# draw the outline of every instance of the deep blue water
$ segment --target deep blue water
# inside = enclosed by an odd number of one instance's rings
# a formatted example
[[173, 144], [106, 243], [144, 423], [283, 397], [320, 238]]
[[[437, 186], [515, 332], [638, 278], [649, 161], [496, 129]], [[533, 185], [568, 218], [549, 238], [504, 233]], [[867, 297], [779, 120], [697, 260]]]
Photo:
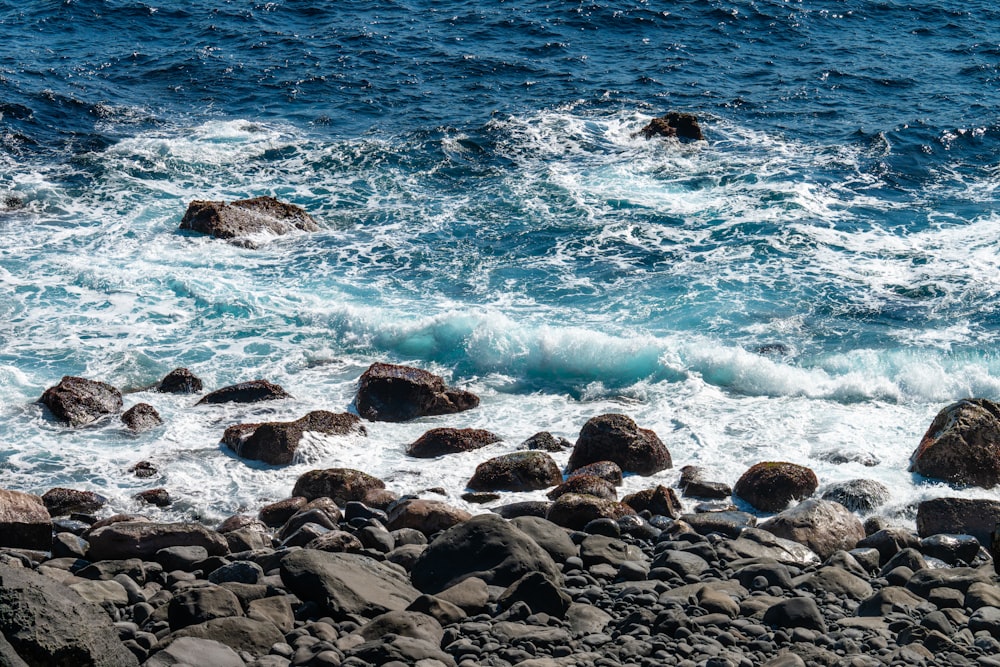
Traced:
[[[941, 489], [906, 474], [906, 459], [937, 409], [965, 395], [999, 398], [1000, 220], [995, 211], [1000, 173], [1000, 8], [985, 2], [729, 2], [655, 3], [535, 2], [151, 3], [70, 1], [0, 3], [0, 479], [0, 485], [42, 492], [55, 484], [100, 487], [124, 504], [139, 483], [120, 470], [139, 455], [190, 464], [163, 481], [197, 513], [223, 513], [286, 493], [299, 469], [250, 471], [218, 450], [218, 430], [246, 413], [203, 414], [146, 391], [138, 395], [172, 418], [162, 430], [133, 439], [110, 424], [73, 434], [49, 421], [33, 399], [64, 375], [87, 375], [131, 390], [149, 386], [175, 366], [188, 366], [214, 386], [266, 375], [299, 397], [273, 414], [292, 419], [308, 408], [349, 409], [355, 377], [374, 360], [427, 366], [485, 396], [477, 414], [372, 431], [379, 455], [358, 460], [409, 491], [443, 477], [460, 491], [473, 459], [425, 469], [401, 459], [400, 446], [430, 424], [482, 425], [505, 436], [502, 452], [543, 427], [572, 439], [588, 415], [623, 410], [660, 432], [679, 463], [696, 462], [729, 479], [764, 456], [813, 464], [823, 481], [874, 475], [899, 489], [896, 506]], [[302, 205], [318, 219], [323, 231], [250, 250], [178, 233], [177, 224], [191, 199], [233, 199], [266, 194]], [[684, 144], [632, 137], [650, 118], [672, 110], [698, 114], [707, 141]], [[878, 453], [883, 464], [869, 470], [825, 463], [824, 452], [837, 448]], [[309, 463], [344, 463], [351, 455], [322, 450]]]

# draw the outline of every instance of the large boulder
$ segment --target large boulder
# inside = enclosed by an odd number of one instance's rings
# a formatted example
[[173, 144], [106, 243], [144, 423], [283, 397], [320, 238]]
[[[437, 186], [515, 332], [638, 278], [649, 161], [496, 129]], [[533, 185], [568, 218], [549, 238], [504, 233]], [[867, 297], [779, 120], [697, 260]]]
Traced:
[[487, 430], [468, 428], [450, 428], [446, 427], [430, 429], [407, 447], [406, 453], [410, 456], [417, 458], [431, 458], [448, 454], [470, 451], [501, 441], [500, 437]]
[[708, 499], [722, 499], [730, 497], [733, 489], [727, 484], [723, 482], [706, 480], [705, 475], [705, 470], [697, 466], [689, 465], [681, 468], [681, 477], [678, 484], [684, 496]]
[[130, 558], [140, 558], [146, 560], [152, 560], [157, 551], [163, 548], [197, 546], [204, 547], [209, 555], [218, 556], [228, 554], [228, 544], [223, 535], [198, 523], [168, 523], [162, 524], [140, 521], [121, 521], [98, 527], [88, 532], [85, 537], [89, 543], [88, 558], [93, 561], [100, 560], [118, 560]]
[[734, 488], [734, 495], [742, 499], [758, 510], [766, 512], [778, 512], [786, 508], [791, 500], [799, 500], [811, 496], [816, 490], [818, 483], [815, 473], [807, 467], [787, 462], [761, 462], [750, 467], [739, 479]]
[[319, 227], [310, 215], [300, 207], [266, 196], [230, 202], [197, 200], [190, 202], [179, 228], [194, 231], [217, 238], [230, 240], [246, 247], [255, 247], [262, 237], [283, 235], [298, 231], [305, 232], [318, 232]]
[[631, 507], [637, 512], [648, 511], [655, 515], [660, 515], [676, 519], [681, 515], [681, 504], [673, 489], [659, 485], [653, 488], [644, 489], [628, 495], [622, 499], [623, 503]]
[[87, 425], [107, 415], [118, 413], [123, 405], [122, 394], [118, 389], [106, 383], [70, 376], [64, 376], [58, 385], [48, 388], [39, 400], [47, 406], [55, 417], [75, 427]]
[[423, 416], [451, 414], [477, 407], [480, 399], [472, 393], [447, 387], [441, 377], [421, 369], [405, 366], [381, 363], [373, 363], [360, 378], [355, 403], [358, 412], [363, 418], [374, 421], [402, 422]]
[[354, 433], [367, 436], [367, 432], [357, 416], [347, 413], [334, 413], [322, 410], [309, 413], [296, 421], [288, 422], [271, 422], [255, 424], [240, 424], [228, 427], [223, 434], [222, 442], [240, 457], [264, 462], [273, 465], [286, 465], [292, 462], [303, 436], [307, 431], [327, 435], [346, 435]]
[[977, 398], [962, 400], [946, 407], [936, 416], [911, 457], [910, 471], [931, 478], [942, 479], [952, 483], [992, 488], [1000, 481], [1000, 405], [986, 399]]
[[613, 501], [618, 499], [616, 489], [612, 483], [600, 477], [589, 474], [572, 476], [546, 494], [550, 500], [555, 500], [562, 496], [570, 493], [575, 494], [588, 495]]
[[626, 504], [589, 495], [569, 493], [561, 496], [548, 508], [545, 518], [558, 525], [575, 530], [581, 530], [592, 520], [603, 518], [617, 520], [625, 516], [636, 514], [635, 510]]
[[450, 505], [441, 501], [424, 499], [410, 499], [398, 503], [392, 506], [388, 513], [388, 521], [386, 526], [390, 531], [406, 528], [416, 529], [428, 537], [438, 532], [452, 527], [469, 519], [472, 515], [467, 511]]
[[830, 485], [823, 491], [822, 498], [840, 503], [852, 511], [864, 514], [870, 514], [890, 500], [891, 494], [889, 488], [880, 482], [869, 479], [855, 479]]
[[17, 491], [0, 489], [0, 546], [41, 550], [48, 551], [52, 545], [52, 524], [50, 515], [42, 499], [38, 496]]
[[571, 472], [583, 466], [600, 461], [613, 461], [625, 472], [633, 472], [643, 475], [649, 475], [672, 466], [671, 456], [666, 447], [653, 431], [639, 428], [630, 417], [620, 414], [606, 414], [592, 418], [583, 426], [571, 454], [567, 468]]
[[57, 487], [47, 491], [41, 496], [41, 500], [52, 517], [66, 516], [74, 513], [93, 514], [107, 503], [107, 499], [94, 492]]
[[965, 534], [975, 536], [981, 544], [990, 545], [991, 535], [1000, 517], [1000, 501], [985, 499], [953, 498], [937, 498], [919, 503], [917, 511], [916, 524], [918, 535], [924, 537], [940, 534]]
[[776, 515], [758, 526], [779, 537], [795, 541], [808, 547], [824, 560], [839, 550], [849, 551], [854, 548], [859, 541], [865, 538], [865, 531], [862, 523], [854, 514], [838, 503], [820, 499], [809, 499]]
[[549, 576], [553, 581], [561, 581], [559, 570], [551, 556], [529, 536], [501, 517], [491, 514], [476, 516], [440, 534], [424, 551], [414, 564], [411, 573], [413, 584], [422, 591], [434, 594], [471, 577], [476, 577], [491, 585], [508, 587], [527, 573], [537, 571]]
[[675, 137], [679, 139], [694, 140], [703, 140], [704, 137], [696, 116], [690, 113], [670, 112], [661, 117], [655, 118], [634, 135], [640, 135], [647, 139], [655, 137]]
[[156, 409], [151, 405], [147, 403], [137, 403], [121, 415], [121, 422], [131, 431], [137, 433], [147, 431], [157, 427], [163, 423], [162, 419]]
[[202, 391], [203, 387], [201, 379], [196, 376], [186, 368], [177, 368], [170, 372], [162, 379], [157, 388], [158, 391], [166, 393], [194, 393]]
[[231, 402], [242, 403], [251, 403], [268, 400], [282, 399], [291, 397], [283, 388], [278, 385], [265, 380], [259, 379], [228, 386], [212, 392], [204, 396], [197, 404], [214, 404]]
[[559, 467], [548, 453], [538, 450], [516, 452], [495, 457], [478, 465], [473, 476], [468, 484], [468, 488], [477, 491], [529, 491], [542, 489], [558, 484], [563, 480]]
[[232, 648], [218, 641], [187, 636], [178, 638], [162, 649], [153, 654], [147, 661], [143, 663], [143, 667], [168, 667], [203, 664], [215, 667], [245, 667], [246, 664]]
[[332, 468], [308, 471], [297, 479], [292, 492], [292, 497], [303, 497], [310, 501], [323, 497], [331, 498], [342, 508], [348, 501], [364, 501], [367, 496], [385, 488], [385, 484], [382, 480], [358, 470], [346, 468]]
[[76, 667], [83, 665], [98, 667], [128, 667], [138, 665], [138, 661], [121, 642], [108, 614], [97, 604], [86, 601], [69, 588], [48, 577], [27, 569], [0, 566], [0, 635], [6, 639], [21, 658], [30, 665], [44, 665], [48, 667]]

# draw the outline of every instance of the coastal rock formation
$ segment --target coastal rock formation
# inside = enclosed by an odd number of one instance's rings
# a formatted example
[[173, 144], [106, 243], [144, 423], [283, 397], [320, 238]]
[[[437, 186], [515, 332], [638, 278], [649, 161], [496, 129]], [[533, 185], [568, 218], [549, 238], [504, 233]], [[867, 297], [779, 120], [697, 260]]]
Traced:
[[797, 542], [808, 547], [822, 559], [828, 558], [837, 551], [854, 549], [859, 541], [865, 538], [864, 528], [860, 520], [851, 512], [843, 506], [833, 501], [818, 499], [808, 499], [795, 506], [780, 513], [759, 525], [760, 529], [770, 532], [779, 537]]
[[582, 475], [592, 475], [601, 478], [615, 486], [620, 486], [623, 481], [623, 471], [617, 464], [611, 461], [599, 461], [577, 468], [567, 476], [567, 481], [571, 480], [575, 477]]
[[675, 519], [681, 515], [681, 504], [673, 489], [660, 485], [653, 488], [644, 489], [624, 497], [621, 502], [631, 507], [637, 512], [648, 511], [655, 515], [659, 515]]
[[572, 451], [567, 468], [570, 473], [583, 466], [600, 461], [613, 461], [625, 472], [633, 472], [643, 475], [650, 475], [661, 470], [672, 467], [671, 457], [666, 447], [653, 431], [641, 428], [628, 416], [621, 414], [605, 414], [590, 419], [583, 427]]
[[47, 491], [41, 496], [41, 500], [52, 517], [68, 516], [73, 513], [93, 514], [106, 504], [106, 498], [94, 492], [57, 487]]
[[704, 140], [703, 134], [696, 116], [690, 113], [670, 112], [661, 117], [655, 118], [632, 136], [641, 135], [648, 140], [654, 137], [673, 137], [690, 140]]
[[55, 417], [75, 427], [87, 425], [107, 415], [117, 413], [123, 406], [122, 394], [118, 389], [106, 383], [73, 376], [64, 376], [58, 385], [48, 388], [39, 400], [47, 406]]
[[939, 412], [911, 456], [910, 471], [930, 478], [941, 479], [957, 484], [993, 488], [1000, 480], [1000, 404], [981, 398], [974, 398], [959, 401], [946, 407]]
[[792, 500], [800, 500], [812, 495], [816, 490], [818, 483], [815, 473], [807, 467], [787, 462], [762, 462], [751, 466], [738, 480], [734, 488], [734, 495], [742, 499], [758, 510], [766, 512], [777, 512], [785, 509]]
[[300, 207], [282, 202], [268, 196], [230, 202], [197, 200], [190, 202], [180, 224], [180, 229], [194, 231], [221, 239], [225, 239], [253, 249], [261, 237], [283, 235], [298, 231], [307, 232], [319, 231], [319, 227], [310, 215]]
[[871, 513], [889, 501], [891, 495], [889, 489], [883, 484], [875, 480], [865, 479], [855, 479], [833, 484], [826, 488], [822, 495], [822, 499], [831, 500], [837, 502], [854, 512], [865, 514]]
[[573, 476], [547, 493], [548, 499], [555, 500], [566, 494], [583, 494], [614, 501], [617, 501], [617, 493], [613, 484], [602, 478], [591, 474], [584, 474]]
[[938, 534], [966, 534], [975, 537], [981, 544], [990, 545], [991, 535], [1000, 520], [1000, 501], [985, 499], [953, 498], [938, 498], [920, 502], [918, 506], [916, 521], [917, 532], [920, 538]]
[[88, 558], [92, 560], [135, 558], [151, 559], [161, 548], [180, 546], [197, 546], [204, 547], [209, 555], [222, 555], [228, 552], [228, 544], [222, 535], [198, 523], [169, 523], [163, 524], [141, 521], [121, 521], [93, 529], [84, 536], [89, 543]]
[[424, 499], [410, 499], [401, 501], [390, 508], [386, 527], [390, 530], [395, 530], [407, 528], [417, 530], [429, 537], [442, 530], [446, 530], [473, 517], [469, 512], [440, 501]]
[[48, 550], [52, 543], [52, 524], [50, 515], [42, 499], [38, 496], [17, 491], [0, 489], [0, 546], [30, 549]]
[[203, 387], [203, 382], [186, 368], [177, 368], [170, 372], [162, 379], [157, 388], [159, 392], [170, 393], [196, 393], [202, 391]]
[[543, 451], [530, 450], [516, 452], [492, 458], [478, 465], [473, 476], [468, 483], [468, 488], [477, 491], [527, 491], [543, 489], [557, 484], [563, 479], [558, 466], [551, 456]]
[[542, 431], [530, 437], [519, 445], [518, 449], [537, 450], [541, 450], [553, 453], [561, 452], [571, 447], [572, 443], [561, 437], [557, 437], [546, 431]]
[[212, 392], [204, 396], [197, 404], [214, 404], [230, 402], [243, 403], [251, 403], [268, 400], [282, 399], [291, 397], [283, 388], [276, 384], [263, 380], [255, 380], [228, 386]]
[[476, 429], [436, 428], [428, 431], [408, 446], [406, 451], [407, 455], [417, 458], [430, 458], [450, 454], [471, 451], [502, 440], [499, 436], [483, 429]]
[[559, 497], [549, 507], [546, 514], [546, 519], [562, 527], [579, 530], [595, 519], [607, 518], [617, 520], [623, 517], [635, 514], [635, 510], [626, 504], [589, 495], [569, 493]]
[[162, 419], [154, 407], [146, 403], [138, 403], [122, 414], [121, 419], [122, 423], [130, 430], [134, 432], [140, 432], [152, 429], [162, 424]]
[[374, 363], [361, 375], [355, 401], [359, 416], [372, 421], [402, 422], [424, 416], [451, 414], [478, 407], [479, 397], [469, 392], [447, 387], [441, 377], [421, 369], [405, 366], [381, 363]]
[[705, 472], [703, 468], [689, 465], [681, 468], [681, 477], [678, 485], [684, 496], [707, 499], [723, 499], [732, 496], [732, 488], [723, 482], [709, 481], [704, 478]]
[[303, 436], [307, 431], [327, 435], [346, 435], [351, 434], [368, 435], [358, 416], [347, 413], [336, 414], [328, 411], [318, 410], [309, 413], [294, 422], [273, 422], [235, 425], [227, 428], [221, 441], [238, 456], [267, 463], [273, 465], [286, 465], [292, 462]]
[[385, 489], [385, 484], [382, 480], [361, 471], [345, 468], [329, 468], [309, 471], [300, 476], [293, 487], [292, 496], [300, 496], [309, 501], [323, 497], [331, 498], [338, 506], [343, 506], [350, 501], [363, 501], [369, 495], [374, 492]]

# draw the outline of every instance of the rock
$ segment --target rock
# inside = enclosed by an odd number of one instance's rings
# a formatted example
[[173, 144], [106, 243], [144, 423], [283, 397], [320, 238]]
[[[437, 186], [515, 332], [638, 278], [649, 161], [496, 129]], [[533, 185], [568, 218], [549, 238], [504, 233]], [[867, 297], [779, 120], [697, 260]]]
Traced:
[[523, 501], [521, 502], [511, 503], [495, 508], [493, 511], [500, 516], [506, 519], [513, 519], [517, 517], [528, 516], [544, 518], [552, 504], [550, 501]]
[[955, 567], [953, 568], [924, 569], [914, 573], [906, 583], [906, 589], [925, 599], [937, 588], [952, 588], [965, 594], [974, 583], [993, 583], [990, 572], [986, 570], [967, 567]]
[[435, 596], [421, 594], [407, 609], [407, 611], [413, 611], [430, 616], [443, 625], [460, 622], [466, 619], [468, 615], [462, 608], [452, 603]]
[[938, 533], [920, 540], [920, 550], [923, 554], [943, 561], [951, 565], [956, 565], [960, 560], [965, 564], [971, 563], [978, 556], [981, 546], [979, 540], [972, 536], [964, 534], [954, 535]]
[[476, 614], [485, 610], [490, 600], [490, 591], [486, 582], [476, 576], [471, 576], [437, 593], [434, 597], [453, 604], [468, 614]]
[[193, 637], [182, 637], [174, 640], [169, 645], [153, 654], [147, 661], [143, 663], [143, 667], [163, 667], [205, 665], [211, 665], [215, 667], [243, 667], [247, 665], [233, 649], [217, 641]]
[[41, 500], [52, 517], [67, 516], [74, 513], [87, 514], [93, 514], [103, 507], [108, 499], [93, 492], [57, 487], [49, 490], [41, 496]]
[[483, 429], [462, 428], [435, 428], [428, 431], [408, 446], [406, 451], [407, 455], [417, 458], [431, 458], [448, 454], [471, 451], [502, 440], [499, 436]]
[[306, 544], [306, 548], [330, 552], [340, 552], [359, 553], [364, 550], [364, 545], [355, 535], [345, 531], [337, 530], [333, 530], [315, 538]]
[[292, 492], [292, 496], [301, 496], [310, 501], [322, 497], [328, 497], [334, 500], [339, 506], [343, 506], [350, 501], [363, 501], [370, 492], [386, 488], [383, 481], [366, 473], [357, 470], [344, 468], [333, 468], [309, 471], [298, 477]]
[[[229, 647], [238, 653], [246, 653], [252, 656], [266, 655], [273, 645], [284, 641], [284, 636], [271, 622], [241, 617], [232, 617], [214, 618], [198, 624], [188, 626], [171, 634], [165, 641], [172, 641], [178, 638], [191, 637], [216, 641]], [[207, 664], [202, 662], [194, 664]]]
[[587, 495], [569, 493], [558, 498], [549, 508], [545, 518], [558, 525], [575, 530], [580, 530], [594, 519], [605, 518], [616, 519], [637, 513], [630, 507], [622, 503]]
[[704, 477], [704, 469], [691, 465], [681, 468], [681, 477], [678, 485], [684, 496], [707, 499], [722, 499], [729, 498], [732, 494], [732, 488], [727, 484], [721, 482], [707, 481]]
[[253, 561], [234, 561], [221, 566], [211, 572], [208, 576], [208, 581], [214, 584], [234, 583], [247, 584], [256, 584], [260, 583], [264, 576], [262, 567]]
[[618, 539], [602, 535], [588, 535], [582, 541], [579, 548], [580, 554], [584, 567], [589, 568], [598, 564], [607, 564], [617, 567], [628, 561], [647, 561], [647, 558], [639, 547], [628, 544]]
[[141, 432], [153, 429], [163, 423], [162, 419], [154, 407], [146, 403], [138, 403], [121, 415], [121, 421], [131, 432]]
[[559, 467], [549, 454], [541, 451], [519, 451], [490, 459], [478, 465], [473, 476], [468, 484], [468, 488], [477, 491], [529, 491], [542, 489], [558, 484], [563, 480]]
[[830, 485], [822, 494], [823, 499], [838, 502], [849, 510], [863, 514], [870, 514], [890, 500], [891, 495], [889, 489], [883, 484], [875, 480], [865, 479], [856, 479]]
[[541, 572], [529, 572], [513, 583], [502, 593], [497, 602], [500, 609], [505, 610], [520, 602], [527, 604], [533, 614], [543, 613], [555, 618], [563, 618], [573, 600], [554, 581]]
[[784, 600], [775, 604], [768, 608], [763, 617], [763, 622], [772, 627], [785, 629], [792, 628], [804, 628], [826, 633], [826, 625], [822, 614], [815, 601], [809, 597], [797, 597]]
[[325, 435], [340, 436], [351, 434], [367, 435], [367, 431], [357, 416], [346, 413], [337, 414], [319, 409], [309, 413], [294, 422], [270, 422], [259, 424], [241, 424], [229, 427], [225, 431], [221, 441], [239, 457], [259, 461], [273, 465], [286, 465], [292, 463], [297, 449], [305, 433], [312, 432]]
[[532, 436], [519, 445], [518, 450], [540, 450], [552, 453], [560, 452], [571, 447], [573, 444], [564, 438], [553, 436], [551, 433], [542, 431]]
[[856, 600], [864, 600], [873, 594], [873, 587], [863, 578], [838, 567], [825, 566], [810, 574], [806, 575], [796, 582], [796, 587], [802, 590], [832, 594], [838, 596], [846, 596]]
[[819, 557], [810, 549], [806, 546], [794, 541], [781, 538], [767, 531], [748, 527], [741, 531], [738, 538], [731, 541], [727, 544], [718, 547], [728, 547], [719, 551], [732, 551], [732, 558], [769, 559], [782, 563], [802, 567], [807, 567], [821, 563]]
[[311, 550], [297, 550], [287, 554], [280, 560], [280, 575], [285, 586], [302, 600], [318, 603], [335, 618], [344, 618], [355, 615], [370, 618], [389, 611], [406, 609], [421, 593], [411, 585], [407, 576], [393, 566], [387, 566], [363, 555], [343, 553], [334, 553]]
[[931, 478], [942, 479], [952, 483], [992, 488], [1000, 481], [1000, 404], [981, 398], [974, 398], [959, 401], [946, 407], [938, 413], [911, 457], [910, 471]]
[[983, 631], [987, 632], [995, 639], [1000, 639], [1000, 608], [992, 607], [982, 607], [974, 612], [969, 618], [968, 625], [970, 631], [976, 633]]
[[702, 535], [708, 535], [712, 533], [717, 533], [732, 538], [736, 538], [747, 528], [756, 526], [756, 517], [749, 513], [736, 511], [725, 511], [723, 512], [711, 512], [681, 515], [680, 519], [689, 525], [698, 533]]
[[44, 665], [48, 667], [77, 667], [84, 664], [99, 667], [126, 667], [138, 665], [138, 661], [119, 641], [118, 634], [109, 617], [101, 607], [85, 600], [65, 586], [45, 576], [27, 569], [0, 566], [0, 633], [28, 665]]
[[399, 635], [390, 634], [378, 639], [368, 641], [349, 650], [348, 654], [352, 659], [359, 660], [366, 665], [389, 665], [393, 667], [400, 665], [417, 665], [431, 667], [455, 667], [455, 660], [430, 641]]
[[391, 508], [388, 514], [388, 520], [387, 529], [394, 530], [405, 528], [412, 528], [421, 532], [429, 537], [437, 532], [448, 529], [467, 520], [472, 516], [469, 512], [440, 501], [420, 499], [413, 499], [401, 502]]
[[904, 588], [893, 586], [886, 586], [861, 602], [857, 608], [856, 615], [863, 617], [882, 617], [891, 612], [898, 611], [908, 613], [925, 603], [922, 599]]
[[558, 563], [565, 562], [567, 558], [578, 555], [579, 549], [570, 538], [566, 530], [550, 521], [541, 517], [529, 516], [520, 516], [510, 520], [511, 524], [531, 538], [548, 553]]
[[212, 619], [234, 616], [243, 616], [243, 610], [240, 601], [236, 595], [227, 589], [217, 585], [201, 585], [188, 588], [175, 593], [168, 603], [168, 619], [171, 629], [175, 631], [191, 625], [199, 624]]
[[319, 227], [309, 214], [300, 207], [282, 202], [268, 196], [230, 202], [197, 200], [190, 202], [180, 224], [180, 229], [193, 231], [220, 239], [226, 239], [251, 248], [256, 247], [258, 240], [261, 236], [279, 236], [298, 231], [305, 232], [318, 232]]
[[[413, 585], [424, 592], [434, 594], [471, 577], [476, 577], [491, 585], [507, 587], [528, 572], [538, 571], [557, 581], [561, 580], [558, 568], [548, 553], [527, 535], [505, 520], [491, 513], [476, 516], [440, 534], [425, 550], [414, 564], [411, 574]], [[443, 598], [462, 606], [458, 601], [442, 596]]]
[[160, 507], [168, 507], [172, 502], [169, 492], [164, 488], [155, 488], [140, 492], [134, 496], [135, 500]]
[[89, 543], [88, 558], [92, 560], [117, 560], [129, 558], [139, 558], [150, 561], [159, 549], [177, 546], [200, 546], [205, 548], [209, 555], [225, 555], [228, 551], [228, 544], [222, 535], [198, 523], [170, 523], [160, 524], [147, 522], [125, 521], [112, 524], [94, 529], [85, 536]]
[[[263, 506], [258, 513], [258, 517], [267, 527], [274, 528], [282, 526], [309, 502], [307, 498], [300, 496], [294, 496]], [[307, 475], [323, 471], [311, 471]], [[327, 497], [321, 494], [314, 497]]]
[[254, 380], [224, 387], [208, 394], [198, 401], [197, 405], [206, 404], [215, 404], [231, 402], [242, 403], [252, 403], [269, 400], [292, 398], [281, 386], [264, 380]]
[[990, 544], [990, 537], [1000, 515], [1000, 501], [984, 499], [954, 498], [937, 498], [920, 502], [917, 509], [916, 525], [918, 536], [925, 537], [941, 533], [973, 535], [982, 544]]
[[858, 542], [856, 548], [875, 548], [879, 553], [879, 565], [884, 565], [899, 551], [906, 548], [919, 548], [919, 539], [909, 531], [898, 527], [890, 527], [876, 531]]
[[367, 624], [361, 627], [358, 633], [367, 640], [377, 639], [388, 633], [414, 638], [426, 640], [436, 645], [440, 645], [444, 632], [440, 624], [435, 618], [418, 612], [406, 610], [393, 610], [380, 615], [374, 618]]
[[798, 542], [808, 547], [824, 560], [837, 551], [853, 549], [865, 536], [863, 525], [857, 517], [843, 506], [832, 501], [817, 499], [809, 499], [792, 508], [780, 513], [763, 523], [759, 527], [780, 537]]
[[641, 135], [648, 140], [654, 137], [675, 137], [679, 139], [696, 140], [703, 140], [704, 138], [696, 116], [690, 113], [670, 112], [664, 116], [652, 119], [649, 123], [632, 136]]
[[203, 387], [202, 381], [185, 368], [177, 368], [170, 372], [163, 378], [158, 386], [158, 391], [165, 393], [196, 393], [202, 391]]
[[681, 513], [681, 505], [673, 489], [661, 485], [654, 488], [642, 490], [626, 496], [621, 502], [631, 507], [637, 512], [648, 511], [655, 515], [659, 515], [677, 519]]
[[582, 475], [592, 475], [602, 479], [615, 486], [620, 486], [623, 481], [623, 471], [617, 464], [611, 461], [598, 461], [578, 468], [568, 475], [567, 481]]
[[806, 498], [814, 493], [818, 485], [818, 480], [812, 470], [803, 466], [784, 462], [763, 462], [754, 465], [741, 475], [734, 488], [734, 494], [758, 510], [766, 512], [778, 512], [786, 508], [791, 501]]
[[85, 600], [99, 604], [106, 603], [118, 606], [126, 606], [129, 601], [128, 593], [121, 583], [111, 580], [83, 580], [68, 586]]
[[479, 398], [470, 392], [448, 388], [441, 377], [418, 368], [374, 362], [361, 377], [355, 401], [358, 414], [367, 420], [396, 422], [412, 420], [418, 417], [451, 414], [478, 407]]
[[41, 396], [40, 401], [47, 406], [55, 417], [74, 427], [87, 425], [107, 415], [117, 413], [123, 406], [122, 394], [117, 388], [105, 383], [72, 376], [64, 376], [59, 384], [49, 388]]
[[567, 468], [570, 473], [585, 465], [600, 461], [613, 461], [625, 472], [633, 472], [643, 475], [650, 475], [661, 470], [672, 467], [671, 457], [666, 447], [653, 431], [639, 428], [630, 417], [620, 414], [604, 414], [590, 419], [583, 427], [571, 454]]
[[129, 472], [133, 473], [137, 478], [148, 478], [158, 474], [158, 469], [152, 462], [146, 461], [140, 461], [129, 468]]
[[565, 482], [550, 491], [545, 495], [553, 501], [566, 494], [576, 494], [587, 495], [612, 501], [617, 501], [617, 493], [612, 483], [600, 477], [588, 474], [573, 475]]
[[0, 546], [30, 549], [48, 550], [52, 544], [52, 524], [50, 515], [41, 498], [35, 495], [9, 490], [0, 489]]

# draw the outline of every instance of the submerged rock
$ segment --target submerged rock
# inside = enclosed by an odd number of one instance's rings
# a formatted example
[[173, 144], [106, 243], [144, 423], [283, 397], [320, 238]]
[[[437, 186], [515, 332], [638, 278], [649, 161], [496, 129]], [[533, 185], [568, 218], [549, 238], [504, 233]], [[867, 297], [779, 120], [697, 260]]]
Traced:
[[492, 458], [478, 465], [473, 476], [468, 483], [468, 488], [477, 491], [527, 491], [543, 489], [557, 484], [563, 479], [558, 466], [551, 456], [543, 451], [528, 450], [516, 452]]
[[263, 380], [254, 380], [228, 386], [207, 394], [197, 404], [214, 404], [230, 402], [243, 403], [251, 403], [268, 400], [292, 398], [283, 388], [276, 384]]
[[542, 431], [530, 437], [519, 445], [518, 449], [525, 450], [541, 450], [554, 453], [560, 452], [571, 447], [573, 444], [564, 438], [555, 436], [547, 431]]
[[670, 112], [661, 117], [655, 118], [633, 136], [641, 135], [648, 140], [656, 136], [665, 137], [675, 137], [680, 139], [697, 140], [703, 140], [704, 136], [702, 132], [696, 116], [690, 113]]
[[478, 449], [490, 444], [501, 441], [499, 436], [483, 429], [476, 429], [436, 428], [428, 431], [408, 446], [406, 451], [407, 455], [417, 458], [431, 458], [448, 454], [464, 452]]
[[152, 429], [162, 424], [163, 422], [159, 414], [154, 407], [146, 403], [138, 403], [121, 415], [121, 420], [132, 432], [139, 432]]
[[158, 386], [158, 391], [166, 393], [196, 393], [202, 391], [203, 385], [202, 381], [194, 375], [186, 368], [177, 368], [170, 372], [163, 378]]
[[958, 484], [992, 488], [1000, 481], [1000, 404], [981, 398], [974, 398], [959, 401], [946, 407], [938, 413], [911, 457], [910, 471], [932, 478], [941, 479]]
[[818, 483], [815, 473], [807, 467], [787, 462], [761, 462], [748, 469], [737, 482], [734, 488], [734, 494], [759, 510], [767, 512], [776, 512], [785, 509], [792, 500], [800, 500], [812, 495], [816, 490]]
[[58, 385], [48, 388], [39, 400], [47, 406], [55, 417], [75, 427], [87, 425], [107, 415], [117, 413], [123, 406], [122, 394], [118, 389], [106, 383], [73, 376], [64, 376]]
[[885, 485], [875, 480], [867, 479], [855, 479], [831, 485], [824, 491], [822, 498], [840, 503], [850, 510], [864, 514], [870, 513], [890, 500], [890, 491]]
[[447, 387], [441, 377], [421, 369], [405, 366], [381, 363], [373, 363], [360, 378], [355, 403], [359, 415], [367, 420], [396, 422], [407, 421], [418, 417], [451, 414], [478, 407], [479, 398], [472, 393]]
[[367, 436], [367, 432], [357, 416], [347, 413], [337, 414], [321, 410], [309, 413], [294, 422], [272, 422], [253, 424], [239, 424], [227, 428], [221, 441], [239, 457], [260, 461], [273, 465], [286, 465], [292, 462], [302, 438], [306, 432], [314, 432], [326, 435], [347, 435], [353, 433]]
[[653, 431], [641, 428], [628, 416], [621, 414], [605, 414], [590, 419], [583, 427], [571, 454], [567, 468], [569, 473], [586, 465], [601, 461], [613, 461], [625, 472], [633, 472], [643, 475], [649, 475], [672, 466], [670, 454], [666, 447]]
[[248, 247], [256, 247], [255, 237], [283, 235], [298, 231], [307, 232], [319, 231], [319, 226], [305, 210], [297, 206], [281, 202], [272, 197], [265, 196], [242, 200], [232, 202], [196, 200], [190, 203], [180, 224], [180, 229], [194, 231], [217, 238], [230, 240]]

